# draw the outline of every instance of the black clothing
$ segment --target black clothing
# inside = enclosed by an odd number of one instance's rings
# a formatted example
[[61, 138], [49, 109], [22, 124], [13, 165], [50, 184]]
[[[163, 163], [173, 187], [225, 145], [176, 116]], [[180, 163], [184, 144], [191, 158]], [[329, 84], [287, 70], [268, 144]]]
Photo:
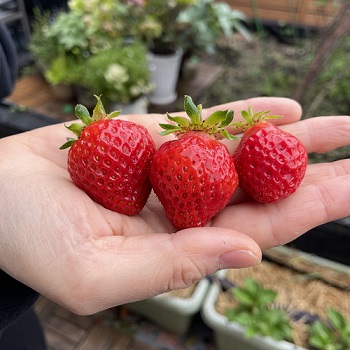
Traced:
[[33, 309], [29, 309], [23, 316], [10, 326], [5, 329], [0, 337], [0, 350], [46, 350], [47, 348], [45, 339], [43, 331], [40, 323]]
[[0, 269], [0, 331], [18, 319], [26, 312], [30, 309], [38, 297], [38, 293], [14, 279], [2, 271]]
[[13, 90], [17, 76], [18, 70], [18, 59], [15, 45], [9, 32], [5, 24], [0, 21], [0, 100], [10, 95]]
[[[39, 323], [32, 309], [34, 303], [38, 297], [38, 293], [13, 278], [0, 269], [0, 350], [27, 350], [45, 349], [43, 334]], [[13, 91], [18, 72], [18, 59], [15, 45], [9, 32], [5, 24], [0, 21], [0, 100], [9, 96]]]

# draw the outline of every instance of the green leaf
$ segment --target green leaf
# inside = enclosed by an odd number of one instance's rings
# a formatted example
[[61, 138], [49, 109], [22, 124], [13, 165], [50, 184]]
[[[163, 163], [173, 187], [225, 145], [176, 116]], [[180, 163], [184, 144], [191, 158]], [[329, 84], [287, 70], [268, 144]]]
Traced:
[[270, 304], [275, 300], [276, 296], [277, 295], [275, 291], [271, 290], [262, 290], [257, 296], [257, 301], [261, 306], [265, 306]]
[[233, 290], [234, 297], [241, 303], [245, 305], [254, 305], [254, 300], [249, 292], [249, 291], [246, 290], [242, 288], [237, 288]]
[[221, 123], [226, 120], [226, 116], [228, 112], [227, 110], [225, 111], [218, 110], [220, 111], [216, 111], [204, 120], [203, 125], [208, 126], [213, 126]]
[[201, 123], [202, 119], [202, 104], [198, 104], [197, 107], [199, 113], [200, 121]]
[[187, 95], [185, 95], [184, 103], [184, 107], [185, 111], [190, 118], [193, 124], [198, 125], [201, 123], [201, 106], [198, 108], [194, 103], [191, 97]]
[[112, 119], [120, 115], [120, 111], [114, 111], [110, 113], [109, 113], [106, 118], [107, 119]]
[[327, 312], [327, 316], [330, 322], [334, 328], [340, 331], [341, 330], [345, 329], [346, 323], [344, 316], [339, 312], [332, 308], [329, 308]]
[[251, 118], [249, 113], [247, 112], [249, 111], [243, 110], [241, 113], [242, 116], [249, 125], [252, 123], [252, 118]]
[[237, 312], [234, 318], [234, 321], [246, 327], [252, 324], [252, 318], [249, 312], [245, 311], [240, 311], [242, 312]]
[[229, 125], [230, 125], [230, 124], [233, 120], [234, 116], [234, 112], [235, 111], [231, 110], [229, 111], [228, 111], [225, 118], [221, 124], [220, 123], [220, 127], [224, 128], [225, 127]]
[[103, 105], [102, 101], [100, 97], [96, 95], [94, 95], [97, 100], [97, 104], [96, 105], [94, 108], [93, 112], [92, 121], [102, 120], [106, 115], [106, 112]]
[[311, 345], [317, 349], [324, 349], [327, 344], [327, 343], [323, 342], [325, 341], [320, 337], [316, 336], [314, 337], [309, 339], [309, 341], [310, 345]]
[[65, 127], [72, 132], [77, 136], [80, 137], [81, 133], [85, 126], [86, 125], [75, 123], [70, 124], [72, 125], [66, 126]]
[[259, 333], [259, 331], [258, 327], [254, 326], [249, 326], [251, 327], [247, 327], [244, 335], [246, 336], [244, 337], [250, 338], [254, 336]]
[[314, 337], [315, 337], [322, 340], [324, 343], [325, 344], [331, 343], [333, 338], [332, 332], [324, 323], [320, 321], [316, 321], [310, 328], [310, 331], [312, 335], [310, 339], [311, 339]]
[[347, 322], [343, 331], [344, 336], [347, 340], [349, 343], [350, 345], [350, 318]]
[[161, 124], [163, 123], [159, 124], [160, 127], [165, 130], [171, 130], [175, 131], [180, 129], [180, 127], [175, 125], [167, 124]]
[[253, 279], [251, 278], [247, 278], [245, 282], [245, 288], [251, 295], [255, 295], [263, 289], [259, 283]]
[[67, 142], [62, 145], [59, 149], [62, 150], [66, 149], [72, 146], [75, 141], [78, 141], [75, 139], [71, 138], [67, 138]]
[[225, 138], [229, 140], [235, 140], [239, 138], [237, 137], [232, 134], [228, 133], [229, 132], [225, 129], [221, 129], [223, 130], [220, 130], [220, 134]]
[[90, 114], [88, 110], [85, 106], [81, 104], [77, 104], [75, 108], [75, 113], [78, 118], [86, 125], [88, 125], [90, 124], [92, 120]]
[[166, 131], [164, 131], [159, 133], [159, 135], [163, 136], [168, 135], [181, 130], [181, 128], [179, 126], [167, 124], [159, 124], [160, 127]]
[[190, 121], [186, 118], [179, 116], [173, 117], [168, 113], [167, 112], [167, 117], [169, 120], [174, 122], [183, 127], [188, 127], [190, 123]]

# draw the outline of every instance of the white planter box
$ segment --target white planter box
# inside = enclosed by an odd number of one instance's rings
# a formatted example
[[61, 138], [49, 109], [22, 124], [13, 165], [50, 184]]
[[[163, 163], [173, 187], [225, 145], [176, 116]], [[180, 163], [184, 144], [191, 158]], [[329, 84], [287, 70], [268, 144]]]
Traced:
[[[221, 290], [219, 283], [213, 283], [209, 290], [201, 311], [202, 319], [214, 332], [217, 350], [226, 350], [230, 349], [235, 350], [306, 350], [306, 349], [286, 341], [277, 341], [269, 337], [261, 336], [255, 336], [251, 338], [245, 337], [245, 328], [234, 322], [229, 322], [225, 316], [216, 311], [215, 305], [219, 294]], [[321, 267], [327, 267], [342, 274], [348, 278], [350, 275], [350, 267], [321, 258], [313, 256], [309, 254], [285, 247], [272, 248], [275, 251], [293, 258], [305, 259]], [[222, 271], [217, 275], [221, 278], [225, 278], [227, 271]]]
[[237, 323], [229, 322], [225, 316], [217, 312], [215, 308], [216, 300], [220, 291], [219, 285], [214, 283], [209, 290], [201, 312], [203, 320], [209, 327], [213, 329], [215, 337], [215, 341], [217, 346], [217, 350], [226, 350], [230, 349], [239, 350], [307, 350], [285, 341], [276, 341], [269, 337], [255, 336], [251, 338], [244, 337], [245, 329]]
[[148, 299], [137, 302], [126, 304], [126, 307], [144, 316], [158, 324], [168, 331], [181, 335], [185, 334], [189, 328], [194, 315], [199, 312], [201, 308], [210, 285], [209, 280], [204, 278], [197, 283], [197, 285], [192, 294], [189, 298], [182, 298], [171, 295], [167, 293]]

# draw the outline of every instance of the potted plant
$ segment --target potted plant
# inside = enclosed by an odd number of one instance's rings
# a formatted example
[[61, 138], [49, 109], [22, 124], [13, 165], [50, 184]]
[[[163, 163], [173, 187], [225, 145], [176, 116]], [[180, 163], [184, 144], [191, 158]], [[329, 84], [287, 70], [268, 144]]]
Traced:
[[176, 334], [181, 335], [186, 334], [190, 327], [194, 316], [199, 312], [202, 306], [209, 288], [210, 284], [209, 280], [204, 278], [190, 287], [170, 292], [144, 300], [132, 303], [126, 304], [126, 307], [144, 316], [158, 324], [167, 330]]
[[[350, 268], [324, 259], [318, 258], [283, 247], [280, 249], [275, 249], [267, 251], [268, 258], [277, 257], [278, 264], [265, 258], [260, 266], [238, 270], [227, 270], [222, 272], [220, 279], [229, 288], [223, 288], [221, 283], [215, 282], [210, 289], [202, 309], [202, 315], [204, 322], [214, 330], [217, 345], [219, 350], [228, 349], [234, 346], [242, 350], [274, 350], [297, 350], [316, 349], [314, 344], [332, 339], [334, 347], [323, 347], [317, 349], [337, 349], [346, 350], [350, 347], [349, 338], [348, 319], [350, 315], [350, 297], [347, 290], [350, 285]], [[279, 312], [283, 312], [288, 318], [293, 331], [291, 338], [288, 330], [289, 326]], [[252, 322], [253, 317], [247, 317], [246, 308], [254, 309], [256, 322]], [[266, 303], [272, 305], [272, 311], [267, 311], [265, 316], [261, 310], [267, 310]], [[259, 283], [248, 282], [248, 286], [244, 284], [248, 278], [252, 278]], [[280, 340], [281, 329], [286, 336], [284, 340]], [[330, 316], [335, 324], [329, 323]], [[334, 346], [336, 339], [341, 340]], [[287, 266], [281, 265], [282, 260]], [[329, 316], [330, 308], [333, 315]], [[276, 291], [271, 293], [270, 288]], [[339, 315], [340, 310], [344, 315]], [[277, 334], [277, 339], [272, 338]]]
[[[35, 57], [42, 62], [45, 67], [44, 77], [55, 88], [64, 86], [75, 87], [75, 93], [79, 102], [91, 107], [95, 104], [93, 94], [102, 95], [106, 104], [117, 104], [109, 108], [123, 109], [123, 113], [146, 113], [148, 102], [145, 97], [151, 90], [153, 85], [149, 83], [149, 71], [147, 57], [147, 50], [144, 44], [135, 38], [127, 35], [128, 21], [128, 4], [121, 2], [116, 2], [105, 0], [97, 3], [75, 0], [70, 0], [68, 4], [68, 11], [62, 11], [55, 15], [50, 17], [46, 14], [39, 13], [32, 48]], [[48, 48], [53, 47], [52, 54], [46, 55], [45, 44]]]
[[187, 0], [169, 1], [149, 0], [139, 1], [128, 1], [132, 18], [136, 18], [135, 33], [148, 45], [151, 75], [151, 81], [155, 83], [155, 88], [150, 96], [150, 102], [157, 104], [167, 104], [172, 102], [177, 98], [176, 86], [184, 53], [199, 51], [213, 52], [220, 37], [224, 35], [231, 38], [234, 31], [238, 31], [249, 39], [249, 35], [242, 23], [246, 18], [241, 12], [233, 10], [225, 3], [212, 0]]
[[[39, 70], [51, 85], [53, 91], [58, 98], [65, 100], [69, 100], [74, 94], [73, 90], [66, 78], [66, 64], [67, 66], [66, 58], [63, 51], [57, 41], [51, 35], [51, 14], [47, 11], [42, 13], [36, 8], [34, 11], [34, 17], [32, 25], [32, 34], [29, 46], [30, 51], [37, 64]], [[49, 69], [51, 69], [51, 71], [47, 77], [46, 74]]]
[[43, 75], [58, 97], [65, 99], [73, 98], [74, 92], [72, 85], [77, 79], [77, 69], [81, 64], [83, 58], [83, 54], [89, 50], [89, 35], [88, 28], [81, 22], [79, 17], [76, 13], [63, 11], [53, 14], [47, 11], [42, 13], [36, 8], [34, 12], [33, 33], [30, 45], [30, 50], [40, 69]]
[[[80, 87], [83, 87], [87, 93], [89, 98], [93, 98], [93, 94], [102, 95], [105, 102], [112, 109], [117, 109], [124, 113], [137, 113], [142, 114], [147, 112], [148, 101], [146, 96], [152, 89], [152, 85], [149, 81], [149, 73], [146, 48], [141, 43], [134, 41], [128, 44], [116, 41], [113, 47], [107, 49], [101, 50], [85, 59], [84, 64], [79, 67], [77, 81]], [[80, 101], [84, 104], [88, 101]]]
[[33, 9], [32, 33], [31, 38], [29, 45], [29, 48], [32, 55], [35, 60], [41, 72], [45, 72], [46, 68], [54, 58], [57, 53], [58, 49], [57, 43], [49, 38], [47, 34], [50, 27], [51, 15], [49, 11], [44, 12], [40, 12], [38, 8]]
[[272, 338], [278, 340], [292, 340], [292, 329], [286, 310], [275, 308], [274, 304], [277, 294], [273, 289], [265, 288], [258, 282], [252, 278], [248, 277], [242, 286], [237, 286], [232, 292], [237, 304], [227, 309], [225, 314], [229, 322], [236, 322], [245, 327], [245, 336], [250, 337], [257, 335], [269, 336]]
[[309, 331], [309, 342], [311, 346], [316, 349], [325, 350], [340, 350], [349, 349], [350, 345], [350, 318], [346, 319], [342, 313], [330, 307], [327, 312], [327, 317], [325, 321], [319, 320], [312, 324]]

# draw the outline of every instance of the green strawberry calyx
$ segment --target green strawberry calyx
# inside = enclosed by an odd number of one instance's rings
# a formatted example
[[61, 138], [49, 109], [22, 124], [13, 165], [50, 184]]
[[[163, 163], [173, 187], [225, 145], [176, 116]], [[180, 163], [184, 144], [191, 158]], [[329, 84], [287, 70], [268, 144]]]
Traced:
[[237, 139], [234, 135], [228, 133], [226, 127], [232, 122], [234, 113], [232, 110], [218, 111], [214, 112], [204, 120], [202, 118], [202, 105], [200, 104], [196, 106], [190, 96], [185, 95], [184, 100], [184, 109], [188, 117], [177, 116], [173, 117], [167, 112], [167, 118], [176, 124], [159, 124], [164, 131], [158, 133], [163, 136], [174, 133], [176, 136], [180, 136], [190, 131], [197, 131], [206, 133], [220, 139], [225, 138], [231, 140]]
[[96, 121], [103, 120], [111, 119], [121, 114], [119, 111], [114, 111], [108, 114], [106, 112], [101, 99], [99, 96], [94, 95], [97, 100], [96, 106], [94, 107], [92, 117], [88, 110], [85, 106], [81, 104], [77, 104], [75, 108], [75, 113], [78, 118], [83, 122], [81, 123], [73, 123], [69, 126], [66, 126], [66, 128], [75, 134], [78, 138], [72, 138], [68, 137], [67, 142], [62, 145], [59, 149], [66, 149], [72, 146], [75, 141], [80, 138], [81, 134], [86, 127]]
[[244, 121], [235, 122], [230, 124], [231, 127], [242, 129], [242, 131], [245, 131], [256, 124], [260, 122], [261, 122], [273, 119], [277, 119], [281, 118], [281, 116], [275, 115], [270, 115], [270, 111], [262, 111], [255, 113], [254, 114], [253, 110], [251, 106], [247, 110], [243, 110], [241, 113], [242, 117], [243, 117]]

